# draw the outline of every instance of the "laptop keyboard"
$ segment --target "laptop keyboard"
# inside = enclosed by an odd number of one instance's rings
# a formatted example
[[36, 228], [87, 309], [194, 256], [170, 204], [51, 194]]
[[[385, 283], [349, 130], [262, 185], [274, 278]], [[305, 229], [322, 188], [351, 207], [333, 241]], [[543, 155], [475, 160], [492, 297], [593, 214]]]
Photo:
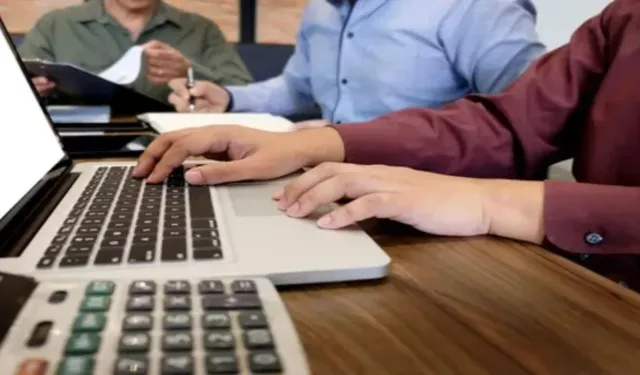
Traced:
[[119, 265], [124, 262], [130, 263], [171, 262], [183, 262], [189, 259], [198, 260], [222, 259], [223, 255], [209, 189], [205, 186], [194, 186], [184, 183], [184, 168], [176, 169], [163, 184], [147, 184], [143, 181], [131, 177], [133, 167], [100, 167], [96, 171], [37, 265], [41, 269], [60, 267], [81, 267], [93, 264], [97, 266]]

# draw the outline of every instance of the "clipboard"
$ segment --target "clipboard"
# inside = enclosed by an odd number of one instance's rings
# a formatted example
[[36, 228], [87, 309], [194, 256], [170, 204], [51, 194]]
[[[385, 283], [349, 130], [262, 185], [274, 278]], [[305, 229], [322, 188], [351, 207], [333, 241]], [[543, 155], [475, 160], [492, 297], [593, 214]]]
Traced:
[[30, 76], [45, 76], [57, 83], [55, 89], [75, 102], [85, 105], [94, 106], [106, 105], [110, 106], [112, 115], [121, 116], [133, 116], [146, 112], [174, 112], [173, 108], [169, 105], [124, 86], [114, 83], [74, 65], [66, 63], [59, 63], [36, 59], [23, 59], [24, 66]]

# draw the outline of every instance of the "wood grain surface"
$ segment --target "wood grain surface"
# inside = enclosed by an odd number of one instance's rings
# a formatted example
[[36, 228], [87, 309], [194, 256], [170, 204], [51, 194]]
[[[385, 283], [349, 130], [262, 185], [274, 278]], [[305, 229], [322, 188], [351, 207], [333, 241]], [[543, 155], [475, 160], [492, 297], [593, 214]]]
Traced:
[[[257, 41], [267, 43], [294, 43], [296, 33], [303, 8], [306, 4], [307, 0], [258, 0]], [[0, 0], [0, 15], [11, 33], [24, 33], [32, 28], [39, 17], [51, 10], [81, 3], [81, 0]], [[215, 21], [221, 28], [227, 38], [231, 41], [238, 41], [238, 0], [166, 0], [166, 2], [186, 11], [199, 13]]]
[[[375, 237], [393, 259], [391, 275], [384, 281], [281, 289], [305, 346], [314, 374], [457, 374], [486, 375], [551, 374], [555, 375], [602, 374], [637, 374], [640, 351], [640, 300], [636, 294], [561, 258], [535, 247], [493, 238], [473, 238], [469, 239], [435, 238], [399, 230], [392, 224], [393, 229]], [[368, 231], [373, 234], [380, 232], [379, 227]]]

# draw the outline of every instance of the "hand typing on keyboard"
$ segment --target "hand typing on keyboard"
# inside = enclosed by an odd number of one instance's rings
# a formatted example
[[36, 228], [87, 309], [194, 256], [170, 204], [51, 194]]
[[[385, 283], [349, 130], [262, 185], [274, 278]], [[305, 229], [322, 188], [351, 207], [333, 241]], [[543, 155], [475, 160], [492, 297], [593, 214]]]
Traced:
[[159, 183], [165, 179], [190, 156], [204, 156], [214, 158], [219, 155], [228, 162], [206, 164], [189, 170], [184, 177], [188, 183], [197, 185], [204, 184], [214, 184], [244, 180], [263, 180], [281, 177], [306, 167], [329, 161], [340, 162], [344, 160], [344, 146], [338, 133], [330, 127], [285, 133], [267, 132], [239, 126], [211, 126], [166, 133], [156, 138], [147, 148], [141, 156], [133, 174], [134, 177], [146, 178], [148, 183]]

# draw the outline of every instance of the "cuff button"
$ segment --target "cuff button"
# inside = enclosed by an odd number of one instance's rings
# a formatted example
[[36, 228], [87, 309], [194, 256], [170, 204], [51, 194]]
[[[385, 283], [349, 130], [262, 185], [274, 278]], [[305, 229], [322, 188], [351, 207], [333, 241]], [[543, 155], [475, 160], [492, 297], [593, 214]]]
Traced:
[[590, 245], [598, 245], [602, 243], [604, 239], [602, 235], [600, 233], [594, 232], [590, 232], [585, 235], [585, 242]]

